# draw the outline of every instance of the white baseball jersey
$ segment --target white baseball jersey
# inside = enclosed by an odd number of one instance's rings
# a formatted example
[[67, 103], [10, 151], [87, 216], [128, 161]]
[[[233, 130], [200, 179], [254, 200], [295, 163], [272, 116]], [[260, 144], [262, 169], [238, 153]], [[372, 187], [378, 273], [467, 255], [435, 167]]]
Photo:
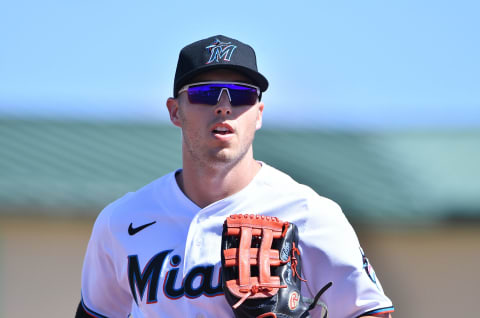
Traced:
[[[82, 306], [93, 317], [154, 317], [233, 317], [233, 313], [223, 294], [220, 276], [222, 226], [227, 216], [233, 214], [259, 214], [273, 216], [296, 224], [299, 230], [299, 249], [301, 253], [303, 276], [308, 282], [302, 284], [302, 294], [311, 299], [328, 282], [333, 282], [333, 286], [324, 293], [320, 300], [327, 304], [330, 318], [344, 318], [393, 311], [392, 303], [384, 294], [380, 284], [362, 251], [355, 233], [337, 204], [316, 194], [313, 190], [292, 180], [289, 176], [262, 162], [262, 167], [250, 184], [236, 194], [213, 203], [202, 209], [188, 199], [177, 185], [174, 172], [162, 177], [133, 193], [129, 193], [105, 208], [96, 220], [85, 257], [82, 278]], [[320, 317], [318, 308], [310, 312], [313, 317]]]

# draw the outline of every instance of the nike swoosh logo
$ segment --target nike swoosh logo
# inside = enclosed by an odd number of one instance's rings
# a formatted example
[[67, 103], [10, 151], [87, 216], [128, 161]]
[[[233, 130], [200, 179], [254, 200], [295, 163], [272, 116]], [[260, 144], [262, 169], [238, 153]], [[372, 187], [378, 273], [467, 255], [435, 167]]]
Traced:
[[128, 228], [128, 234], [131, 236], [135, 235], [135, 234], [149, 226], [150, 226], [156, 223], [156, 221], [153, 221], [153, 222], [145, 224], [135, 228], [133, 228], [133, 223], [130, 223], [130, 224]]

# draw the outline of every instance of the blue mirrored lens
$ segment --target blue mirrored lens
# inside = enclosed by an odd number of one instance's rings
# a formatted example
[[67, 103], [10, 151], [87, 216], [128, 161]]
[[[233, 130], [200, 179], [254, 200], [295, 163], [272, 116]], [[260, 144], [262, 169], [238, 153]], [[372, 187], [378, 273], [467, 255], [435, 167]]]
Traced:
[[201, 85], [197, 86], [192, 86], [188, 88], [188, 95], [190, 103], [197, 104], [217, 105], [219, 95], [221, 91], [221, 87], [213, 87], [210, 85]]
[[188, 88], [188, 96], [191, 103], [197, 104], [216, 105], [220, 98], [220, 94], [224, 88], [228, 90], [230, 97], [230, 102], [232, 106], [253, 105], [257, 102], [258, 97], [257, 90], [254, 88], [237, 84], [217, 84], [213, 83], [211, 84], [204, 84], [196, 86], [192, 86]]

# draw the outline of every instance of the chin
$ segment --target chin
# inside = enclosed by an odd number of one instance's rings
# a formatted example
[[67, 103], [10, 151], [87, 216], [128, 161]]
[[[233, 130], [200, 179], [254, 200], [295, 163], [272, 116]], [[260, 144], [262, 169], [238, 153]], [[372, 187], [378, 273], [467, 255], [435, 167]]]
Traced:
[[228, 162], [235, 161], [236, 158], [235, 157], [232, 153], [225, 151], [221, 151], [219, 152], [218, 152], [212, 156], [211, 157], [213, 161], [223, 162], [227, 163]]
[[217, 151], [213, 152], [210, 154], [210, 158], [212, 162], [222, 164], [236, 162], [240, 160], [241, 156], [240, 154], [230, 149], [226, 149], [224, 148]]

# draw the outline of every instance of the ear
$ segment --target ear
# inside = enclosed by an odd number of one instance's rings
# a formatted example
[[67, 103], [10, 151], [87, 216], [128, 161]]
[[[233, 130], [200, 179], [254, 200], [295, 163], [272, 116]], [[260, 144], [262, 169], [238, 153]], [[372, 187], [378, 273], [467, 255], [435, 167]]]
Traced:
[[258, 108], [258, 110], [256, 122], [256, 130], [259, 130], [262, 126], [263, 112], [264, 106], [263, 102], [260, 102]]
[[173, 124], [178, 127], [181, 127], [181, 121], [179, 117], [179, 104], [178, 99], [172, 98], [168, 98], [166, 104], [167, 108], [169, 112], [170, 119]]

